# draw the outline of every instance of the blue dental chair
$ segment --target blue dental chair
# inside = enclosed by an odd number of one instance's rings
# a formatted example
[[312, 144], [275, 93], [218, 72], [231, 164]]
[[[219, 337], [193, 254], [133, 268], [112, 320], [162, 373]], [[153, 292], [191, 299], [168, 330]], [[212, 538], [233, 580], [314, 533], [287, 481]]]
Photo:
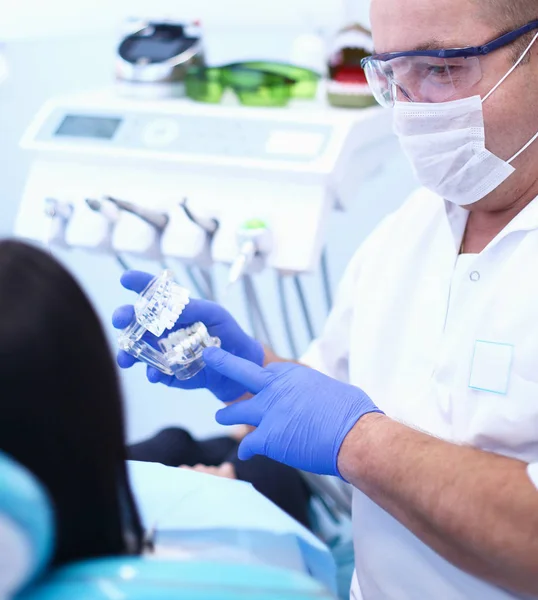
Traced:
[[52, 554], [54, 528], [52, 511], [45, 493], [30, 473], [4, 454], [0, 453], [0, 599], [9, 599], [13, 597], [43, 572]]
[[54, 528], [53, 514], [48, 499], [41, 486], [28, 471], [0, 451], [0, 600], [239, 600], [243, 599], [268, 600], [328, 600], [334, 597], [321, 585], [314, 580], [297, 572], [255, 564], [239, 564], [231, 562], [162, 560], [142, 557], [128, 557], [106, 558], [78, 563], [50, 571], [46, 569], [53, 552]]

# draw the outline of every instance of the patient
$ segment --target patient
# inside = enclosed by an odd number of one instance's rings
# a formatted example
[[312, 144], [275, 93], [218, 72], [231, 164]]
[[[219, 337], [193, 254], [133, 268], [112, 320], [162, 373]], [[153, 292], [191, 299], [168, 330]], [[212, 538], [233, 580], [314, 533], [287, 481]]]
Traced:
[[[96, 557], [142, 553], [143, 530], [127, 477], [123, 405], [115, 367], [102, 327], [90, 303], [72, 276], [47, 253], [17, 241], [0, 241], [0, 450], [10, 455], [36, 475], [48, 491], [55, 510], [57, 529], [54, 565]], [[300, 521], [305, 522], [309, 493], [289, 484], [291, 468], [258, 456], [249, 463], [237, 463], [237, 441], [228, 441], [224, 448], [221, 441], [217, 449], [220, 456], [230, 456], [231, 467], [227, 463], [213, 471], [215, 475], [237, 477], [250, 482]], [[129, 458], [159, 462], [176, 466], [186, 463], [193, 466], [203, 458], [207, 464], [221, 465], [222, 461], [212, 462], [198, 452], [208, 444], [199, 445], [178, 430], [166, 430], [154, 439], [130, 448]]]
[[88, 300], [72, 277], [48, 254], [27, 245], [13, 241], [2, 241], [0, 245], [0, 449], [9, 454], [35, 474], [47, 489], [55, 509], [57, 538], [53, 562], [57, 565], [77, 560], [103, 556], [137, 554], [143, 550], [143, 531], [128, 481], [125, 462], [124, 425], [122, 402], [114, 363], [99, 321]]

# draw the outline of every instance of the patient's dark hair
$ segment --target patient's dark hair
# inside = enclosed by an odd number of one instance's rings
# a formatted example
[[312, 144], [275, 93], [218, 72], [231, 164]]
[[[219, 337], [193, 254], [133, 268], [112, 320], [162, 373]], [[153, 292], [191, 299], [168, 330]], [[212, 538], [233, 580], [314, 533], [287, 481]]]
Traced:
[[0, 241], [0, 448], [34, 473], [48, 491], [55, 509], [57, 537], [54, 564], [101, 556], [140, 553], [142, 545], [142, 528], [127, 478], [123, 407], [115, 366], [101, 325], [89, 301], [71, 275], [47, 253], [17, 241]]

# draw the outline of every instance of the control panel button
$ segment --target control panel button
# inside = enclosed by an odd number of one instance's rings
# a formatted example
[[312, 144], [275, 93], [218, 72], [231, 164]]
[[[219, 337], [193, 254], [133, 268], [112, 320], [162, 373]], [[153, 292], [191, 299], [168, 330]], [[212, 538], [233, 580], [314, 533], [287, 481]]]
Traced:
[[169, 145], [175, 141], [178, 137], [180, 132], [180, 127], [176, 120], [170, 119], [159, 119], [149, 123], [145, 128], [143, 132], [143, 140], [146, 145], [152, 147], [164, 147]]

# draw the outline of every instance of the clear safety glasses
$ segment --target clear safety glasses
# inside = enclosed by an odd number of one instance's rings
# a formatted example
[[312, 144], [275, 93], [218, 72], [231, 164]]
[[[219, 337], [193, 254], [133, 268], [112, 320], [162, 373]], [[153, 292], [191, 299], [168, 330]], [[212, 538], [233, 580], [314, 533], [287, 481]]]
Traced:
[[480, 82], [483, 74], [480, 58], [510, 44], [529, 32], [538, 30], [538, 20], [529, 23], [482, 46], [440, 50], [399, 52], [373, 55], [363, 59], [361, 63], [373, 94], [379, 104], [385, 107], [393, 107], [396, 101], [435, 103], [448, 101], [456, 96], [465, 96], [466, 92]]

